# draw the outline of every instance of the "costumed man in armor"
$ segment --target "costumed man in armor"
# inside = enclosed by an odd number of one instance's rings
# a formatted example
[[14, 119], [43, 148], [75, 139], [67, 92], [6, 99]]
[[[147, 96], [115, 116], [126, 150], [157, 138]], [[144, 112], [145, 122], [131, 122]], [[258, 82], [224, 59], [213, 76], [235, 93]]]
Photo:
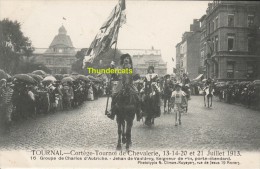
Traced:
[[146, 74], [144, 81], [144, 86], [142, 90], [141, 91], [142, 94], [144, 94], [142, 98], [142, 110], [147, 116], [145, 122], [146, 125], [150, 125], [153, 123], [152, 120], [152, 119], [160, 116], [160, 94], [159, 96], [160, 90], [157, 84], [158, 79], [158, 75], [155, 73], [154, 72], [154, 68], [153, 66], [149, 66], [148, 69], [148, 74]]
[[[118, 106], [119, 101], [121, 102], [125, 102], [121, 100], [119, 100], [121, 95], [128, 95], [130, 100], [132, 100], [133, 103], [137, 103], [136, 108], [135, 106], [135, 111], [137, 119], [137, 121], [140, 121], [140, 101], [138, 95], [138, 91], [136, 87], [134, 86], [133, 81], [133, 77], [131, 73], [120, 74], [116, 75], [116, 72], [113, 76], [113, 73], [111, 79], [112, 81], [116, 81], [119, 80], [117, 84], [113, 89], [112, 87], [112, 95], [111, 110], [107, 115], [109, 118], [113, 120], [116, 114], [116, 110]], [[121, 70], [126, 69], [132, 69], [133, 71], [133, 65], [131, 57], [129, 54], [123, 54], [120, 58], [120, 68]]]

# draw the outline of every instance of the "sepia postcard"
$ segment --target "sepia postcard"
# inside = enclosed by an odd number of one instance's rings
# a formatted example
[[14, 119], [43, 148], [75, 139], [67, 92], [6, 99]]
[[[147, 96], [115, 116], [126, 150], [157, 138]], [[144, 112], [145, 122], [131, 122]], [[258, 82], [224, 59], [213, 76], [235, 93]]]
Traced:
[[139, 0], [0, 0], [0, 169], [13, 168], [178, 168], [260, 169], [260, 13], [260, 1], [229, 1], [215, 0], [209, 1]]

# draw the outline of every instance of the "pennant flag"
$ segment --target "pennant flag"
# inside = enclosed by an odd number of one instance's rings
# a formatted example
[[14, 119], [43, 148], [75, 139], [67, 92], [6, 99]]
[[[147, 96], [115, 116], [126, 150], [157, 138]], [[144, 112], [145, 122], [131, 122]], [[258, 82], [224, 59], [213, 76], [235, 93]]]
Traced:
[[86, 62], [88, 62], [92, 63], [95, 57], [105, 52], [110, 49], [113, 44], [117, 42], [119, 29], [125, 22], [126, 24], [125, 7], [125, 0], [119, 0], [119, 3], [115, 6], [107, 19], [102, 25], [100, 29], [98, 34], [96, 35], [89, 48], [83, 61], [83, 69], [85, 66]]

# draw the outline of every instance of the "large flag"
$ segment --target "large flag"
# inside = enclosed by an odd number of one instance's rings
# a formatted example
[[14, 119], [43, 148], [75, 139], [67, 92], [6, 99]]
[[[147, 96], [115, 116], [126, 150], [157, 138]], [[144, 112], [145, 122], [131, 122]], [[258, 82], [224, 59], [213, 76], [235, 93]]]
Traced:
[[117, 42], [117, 40], [119, 29], [126, 21], [125, 8], [126, 10], [125, 4], [125, 0], [119, 0], [119, 2], [114, 8], [107, 19], [102, 25], [100, 29], [98, 34], [96, 35], [89, 48], [83, 61], [83, 69], [85, 66], [86, 62], [88, 62], [92, 63], [95, 57], [105, 52], [109, 49], [110, 49], [113, 44]]

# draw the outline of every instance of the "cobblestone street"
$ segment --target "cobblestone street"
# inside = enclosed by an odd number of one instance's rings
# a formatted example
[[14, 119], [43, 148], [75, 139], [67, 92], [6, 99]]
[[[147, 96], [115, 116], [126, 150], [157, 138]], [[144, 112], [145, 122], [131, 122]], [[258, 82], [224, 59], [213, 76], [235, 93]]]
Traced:
[[[188, 113], [182, 116], [182, 126], [174, 126], [174, 118], [173, 114], [163, 114], [155, 120], [155, 125], [151, 127], [147, 127], [141, 122], [134, 121], [134, 125], [132, 131], [132, 138], [133, 144], [132, 149], [165, 149], [169, 148], [176, 149], [236, 149], [248, 151], [260, 151], [260, 112], [248, 109], [244, 107], [235, 105], [231, 105], [214, 100], [213, 104], [213, 108], [205, 108], [203, 105], [203, 96], [193, 96], [189, 103], [189, 109]], [[116, 121], [109, 120], [104, 114], [106, 99], [104, 97], [92, 102], [88, 101], [80, 108], [70, 111], [58, 112], [54, 114], [40, 115], [35, 119], [31, 119], [17, 122], [13, 125], [9, 134], [0, 136], [0, 150], [27, 149], [66, 148], [88, 148], [115, 149], [117, 141], [117, 128]]]

